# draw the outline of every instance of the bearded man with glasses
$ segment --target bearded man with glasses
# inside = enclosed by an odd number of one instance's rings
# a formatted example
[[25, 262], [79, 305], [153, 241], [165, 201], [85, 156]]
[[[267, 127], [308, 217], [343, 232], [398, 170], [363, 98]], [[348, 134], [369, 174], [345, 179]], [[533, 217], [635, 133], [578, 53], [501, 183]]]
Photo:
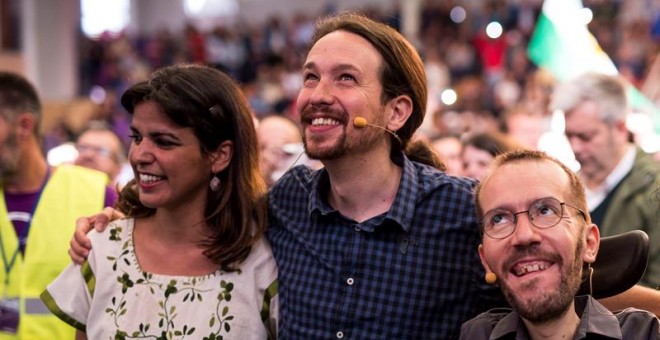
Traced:
[[482, 314], [462, 325], [461, 339], [578, 339], [589, 338], [638, 339], [660, 339], [660, 323], [652, 312], [631, 308], [613, 314], [591, 296], [575, 296], [580, 287], [584, 270], [595, 261], [600, 241], [600, 232], [587, 213], [584, 189], [578, 177], [560, 162], [539, 151], [515, 151], [496, 158], [489, 174], [475, 190], [475, 202], [482, 229], [482, 241], [478, 248], [482, 264], [487, 271], [486, 280], [491, 284], [497, 282], [512, 310], [495, 309]]
[[76, 143], [78, 155], [74, 162], [74, 164], [103, 172], [108, 175], [109, 183], [113, 188], [119, 184], [118, 181], [123, 168], [126, 164], [126, 151], [120, 137], [104, 123], [93, 121], [79, 136]]

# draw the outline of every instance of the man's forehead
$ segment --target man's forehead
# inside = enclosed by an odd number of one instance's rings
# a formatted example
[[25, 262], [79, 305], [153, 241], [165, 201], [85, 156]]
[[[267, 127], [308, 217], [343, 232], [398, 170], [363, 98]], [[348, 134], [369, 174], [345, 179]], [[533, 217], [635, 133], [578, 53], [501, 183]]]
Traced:
[[588, 120], [599, 121], [601, 120], [598, 114], [599, 112], [599, 107], [597, 103], [593, 101], [588, 100], [580, 103], [570, 110], [564, 112], [564, 116], [567, 123], [571, 121], [582, 120]]
[[97, 145], [105, 145], [109, 140], [113, 144], [113, 148], [121, 142], [118, 139], [112, 132], [108, 131], [87, 131], [78, 138], [78, 142], [84, 142], [88, 144]]
[[380, 58], [380, 54], [376, 49], [368, 40], [358, 34], [342, 30], [338, 30], [329, 33], [319, 39], [311, 48], [306, 58], [305, 67], [314, 63], [314, 60], [321, 59], [335, 60], [339, 63], [350, 65], [351, 62], [343, 61], [343, 59], [350, 60], [364, 56], [370, 53], [374, 53]]
[[[563, 194], [569, 185], [568, 175], [564, 172], [560, 166], [549, 160], [516, 160], [499, 166], [493, 169], [490, 173], [484, 180], [481, 187], [480, 200], [482, 204], [485, 197], [489, 201], [500, 201], [506, 196], [518, 197], [524, 194], [534, 195], [537, 192], [543, 192], [546, 197], [552, 192], [553, 195]], [[532, 186], [528, 185], [531, 183], [535, 184]]]

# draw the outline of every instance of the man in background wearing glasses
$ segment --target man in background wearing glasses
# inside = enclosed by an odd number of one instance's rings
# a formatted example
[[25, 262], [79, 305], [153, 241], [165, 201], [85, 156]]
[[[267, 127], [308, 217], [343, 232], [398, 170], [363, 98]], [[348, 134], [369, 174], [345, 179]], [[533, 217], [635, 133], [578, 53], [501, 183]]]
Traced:
[[110, 187], [114, 187], [125, 163], [126, 157], [126, 152], [121, 140], [116, 133], [100, 122], [92, 122], [87, 129], [82, 132], [78, 138], [76, 144], [76, 148], [78, 155], [74, 162], [74, 164], [104, 172], [108, 175]]
[[486, 281], [492, 284], [497, 282], [513, 311], [498, 309], [483, 313], [462, 325], [461, 339], [498, 339], [502, 338], [531, 339], [553, 338], [579, 339], [597, 337], [624, 339], [660, 339], [660, 323], [654, 315], [646, 311], [632, 308], [613, 314], [591, 296], [575, 296], [580, 287], [584, 268], [595, 261], [600, 241], [599, 231], [587, 213], [584, 189], [578, 177], [560, 162], [539, 151], [519, 151], [502, 155], [495, 159], [491, 172], [475, 191], [475, 201], [483, 232], [479, 252], [482, 264], [486, 270]]

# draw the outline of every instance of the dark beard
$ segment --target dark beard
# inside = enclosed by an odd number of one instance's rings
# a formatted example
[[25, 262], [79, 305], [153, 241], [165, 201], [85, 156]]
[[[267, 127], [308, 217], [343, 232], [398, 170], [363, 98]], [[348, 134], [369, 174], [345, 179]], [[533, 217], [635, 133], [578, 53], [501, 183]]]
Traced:
[[[348, 120], [349, 115], [343, 111], [335, 110], [325, 105], [320, 105], [316, 106], [310, 106], [304, 109], [301, 114], [301, 122], [307, 122], [311, 122], [310, 116], [317, 112], [322, 112], [327, 116], [338, 121], [343, 125], [341, 135], [330, 147], [321, 150], [311, 148], [309, 144], [314, 145], [315, 143], [309, 140], [303, 127], [303, 145], [308, 158], [321, 161], [328, 161], [340, 158], [350, 153], [360, 152], [371, 149], [382, 139], [385, 132], [379, 130], [372, 127], [366, 127], [358, 137], [354, 137], [349, 141], [347, 133], [348, 127], [345, 125]], [[375, 121], [374, 124], [383, 126], [384, 122], [379, 121]]]
[[[331, 148], [323, 150], [314, 150], [309, 148], [307, 135], [304, 128], [302, 137], [305, 152], [310, 159], [323, 161], [324, 160], [332, 160], [342, 156], [347, 152], [346, 139], [346, 130], [344, 126], [342, 135]], [[316, 112], [321, 112], [330, 117], [340, 122], [343, 122], [347, 120], [347, 114], [341, 111], [335, 110], [325, 105], [321, 105], [317, 106], [310, 106], [304, 109], [301, 115], [301, 122], [312, 121], [307, 117]]]
[[349, 154], [358, 153], [373, 149], [376, 144], [377, 144], [385, 138], [389, 138], [384, 131], [370, 127], [367, 127], [368, 130], [361, 132], [361, 136], [354, 137], [352, 141], [348, 141], [348, 137], [345, 126], [341, 136], [335, 140], [333, 145], [328, 148], [320, 149], [314, 149], [309, 147], [309, 144], [315, 144], [311, 141], [308, 145], [309, 140], [303, 131], [303, 142], [306, 154], [310, 159], [324, 161], [334, 160]]
[[322, 161], [327, 160], [331, 160], [336, 159], [346, 154], [348, 149], [346, 143], [346, 135], [345, 133], [337, 140], [335, 145], [328, 149], [322, 150], [312, 150], [308, 147], [306, 135], [303, 135], [303, 142], [305, 151], [307, 155], [310, 159]]
[[[566, 274], [562, 276], [560, 284], [557, 294], [551, 294], [545, 293], [532, 301], [520, 301], [514, 291], [509, 287], [506, 284], [502, 285], [502, 290], [507, 301], [520, 316], [533, 324], [541, 324], [551, 320], [558, 319], [566, 313], [570, 307], [575, 295], [579, 289], [581, 282], [582, 262], [581, 258], [584, 250], [584, 246], [582, 242], [578, 241], [576, 247], [574, 261]], [[524, 288], [532, 290], [536, 285], [536, 282], [532, 281]]]
[[18, 139], [15, 133], [12, 132], [8, 137], [2, 147], [2, 154], [0, 157], [0, 180], [2, 180], [16, 176], [18, 173], [18, 160], [20, 157], [20, 153], [18, 145]]

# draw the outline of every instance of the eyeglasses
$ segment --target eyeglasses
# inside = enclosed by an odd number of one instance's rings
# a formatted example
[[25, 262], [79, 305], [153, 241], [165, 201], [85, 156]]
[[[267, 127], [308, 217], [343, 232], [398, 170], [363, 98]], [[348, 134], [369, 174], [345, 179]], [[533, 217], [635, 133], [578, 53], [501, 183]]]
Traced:
[[517, 216], [526, 212], [532, 225], [540, 229], [547, 229], [556, 226], [563, 218], [569, 216], [564, 216], [564, 206], [568, 206], [575, 209], [586, 219], [586, 214], [579, 208], [551, 197], [542, 198], [531, 203], [528, 210], [514, 213], [505, 209], [497, 209], [489, 211], [484, 215], [482, 226], [484, 233], [488, 236], [495, 239], [503, 239], [513, 234], [517, 225]]
[[108, 147], [100, 146], [96, 146], [85, 144], [80, 144], [76, 145], [77, 152], [81, 153], [89, 152], [105, 157], [112, 157], [114, 156], [112, 151]]

